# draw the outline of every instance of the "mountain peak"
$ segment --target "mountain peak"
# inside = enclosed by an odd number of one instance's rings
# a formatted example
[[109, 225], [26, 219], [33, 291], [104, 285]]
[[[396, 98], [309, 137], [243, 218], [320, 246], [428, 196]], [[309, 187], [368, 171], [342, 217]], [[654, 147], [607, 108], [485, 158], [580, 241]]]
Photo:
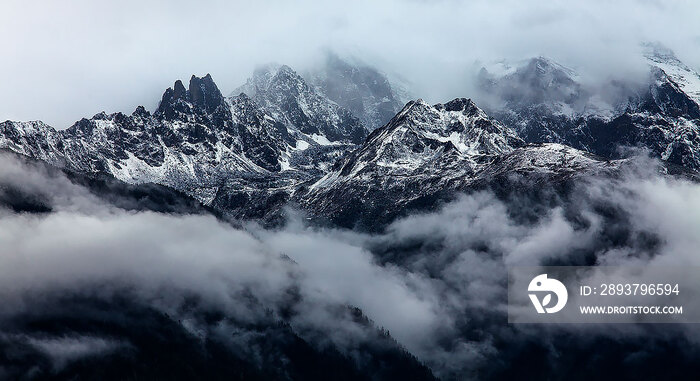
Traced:
[[530, 83], [535, 84], [543, 88], [554, 86], [569, 85], [574, 82], [576, 75], [575, 71], [543, 56], [531, 58], [526, 65], [517, 69], [514, 75], [519, 77], [523, 80], [530, 81]]
[[472, 100], [467, 98], [457, 98], [443, 105], [439, 104], [435, 106], [441, 108], [442, 108], [446, 111], [455, 112], [461, 112], [467, 115], [472, 115], [480, 110]]
[[190, 101], [194, 104], [205, 109], [208, 113], [212, 113], [221, 105], [224, 100], [224, 98], [220, 91], [214, 82], [210, 74], [208, 74], [204, 77], [200, 78], [193, 75], [190, 80], [189, 87], [189, 93]]
[[349, 111], [331, 100], [317, 89], [306, 82], [304, 78], [287, 65], [268, 65], [257, 68], [252, 77], [248, 79], [244, 85], [235, 90], [234, 94], [242, 92], [248, 96], [271, 116], [285, 125], [289, 131], [295, 131], [315, 140], [321, 136], [321, 141], [335, 142], [359, 143], [365, 139], [366, 131], [360, 120]]
[[657, 62], [669, 62], [680, 63], [673, 50], [664, 45], [659, 42], [645, 42], [641, 44], [644, 57], [652, 61]]
[[548, 73], [546, 72], [556, 71], [564, 73], [570, 76], [574, 76], [575, 74], [574, 70], [562, 65], [550, 58], [543, 56], [539, 56], [530, 59], [529, 64], [538, 70], [542, 73]]
[[181, 80], [177, 79], [179, 80], [176, 80], [172, 89], [174, 90], [175, 97], [178, 98], [185, 96], [186, 92], [186, 90]]
[[290, 83], [294, 85], [298, 84], [302, 84], [303, 86], [307, 86], [306, 82], [303, 77], [290, 67], [286, 65], [280, 65], [278, 69], [271, 73], [269, 85], [273, 86], [277, 85], [281, 83]]
[[[397, 118], [412, 118], [416, 117], [421, 118], [428, 114], [440, 113], [444, 117], [453, 114], [459, 114], [466, 117], [472, 117], [479, 116], [488, 120], [488, 116], [469, 98], [456, 98], [444, 104], [439, 103], [432, 106], [421, 98], [414, 101], [409, 101], [404, 108], [397, 114]], [[435, 123], [436, 126], [442, 125], [439, 123]]]
[[150, 113], [146, 110], [144, 106], [139, 105], [134, 111], [132, 114], [134, 116], [142, 117], [146, 117], [150, 116]]
[[484, 158], [509, 152], [524, 145], [523, 141], [510, 129], [490, 118], [469, 99], [458, 98], [447, 103], [431, 106], [421, 99], [409, 102], [387, 125], [374, 131], [359, 150], [354, 152], [343, 165], [340, 174], [344, 176], [369, 168], [369, 163], [374, 163], [392, 173], [408, 173], [439, 162], [443, 165], [459, 162], [471, 166]]
[[289, 66], [276, 63], [267, 63], [269, 64], [259, 65], [254, 69], [253, 73], [253, 77], [272, 77], [276, 75], [280, 70], [291, 70]]
[[371, 66], [351, 57], [344, 58], [333, 52], [328, 51], [324, 63], [304, 74], [309, 82], [334, 102], [350, 111], [361, 120], [366, 127], [371, 131], [386, 124], [396, 113], [400, 111], [408, 99], [407, 92], [402, 86], [397, 83], [390, 81], [386, 74]]
[[290, 88], [303, 88], [307, 86], [303, 78], [289, 66], [276, 64], [268, 64], [256, 67], [251, 77], [247, 79], [246, 83], [233, 91], [230, 96], [232, 97], [237, 94], [244, 93], [254, 99], [260, 94], [272, 91], [278, 91]]
[[166, 89], [163, 95], [160, 103], [156, 111], [156, 114], [165, 116], [169, 118], [174, 117], [172, 106], [179, 101], [187, 101], [187, 91], [184, 86], [181, 80], [177, 79], [173, 86]]
[[501, 61], [493, 72], [486, 68], [479, 73], [479, 84], [481, 88], [491, 101], [496, 100], [496, 108], [505, 106], [518, 111], [534, 107], [538, 108], [551, 109], [553, 113], [562, 114], [571, 114], [574, 110], [578, 110], [585, 102], [589, 95], [578, 81], [578, 76], [574, 71], [548, 58], [540, 56], [511, 65]]
[[276, 74], [278, 75], [280, 74], [295, 75], [297, 74], [292, 68], [287, 65], [280, 65], [278, 69]]
[[[700, 74], [686, 65], [677, 58], [672, 50], [665, 46], [659, 43], [653, 43], [647, 42], [642, 45], [644, 56], [651, 67], [662, 70], [665, 75], [680, 87], [681, 90], [685, 93], [696, 103], [700, 106]], [[658, 79], [659, 75], [652, 70], [655, 79]]]
[[167, 89], [164, 93], [161, 101], [155, 113], [168, 119], [173, 119], [199, 111], [197, 109], [206, 114], [214, 114], [221, 106], [225, 106], [225, 99], [209, 73], [205, 76], [200, 78], [193, 74], [190, 79], [188, 89], [185, 88], [183, 82], [179, 79], [175, 81], [173, 87]]

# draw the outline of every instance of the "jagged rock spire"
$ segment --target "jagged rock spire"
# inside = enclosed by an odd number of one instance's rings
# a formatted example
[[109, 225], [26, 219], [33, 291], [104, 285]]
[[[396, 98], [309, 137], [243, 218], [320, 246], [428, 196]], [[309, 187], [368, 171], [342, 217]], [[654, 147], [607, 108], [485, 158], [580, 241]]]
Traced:
[[161, 101], [155, 113], [156, 115], [170, 120], [179, 118], [186, 114], [194, 113], [203, 114], [213, 114], [227, 108], [225, 99], [214, 82], [210, 74], [201, 78], [194, 75], [190, 78], [188, 89], [185, 88], [181, 80], [177, 80], [172, 87], [167, 89], [164, 93]]

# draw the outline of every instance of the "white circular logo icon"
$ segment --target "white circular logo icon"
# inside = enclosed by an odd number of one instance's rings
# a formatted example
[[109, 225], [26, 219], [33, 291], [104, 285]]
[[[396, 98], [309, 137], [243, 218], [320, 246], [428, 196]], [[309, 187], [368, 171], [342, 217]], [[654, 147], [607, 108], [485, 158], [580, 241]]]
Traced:
[[[551, 278], [547, 278], [547, 274], [540, 274], [532, 279], [528, 287], [528, 292], [547, 292], [541, 302], [535, 293], [530, 293], [529, 296], [538, 313], [555, 313], [563, 309], [567, 302], [568, 298], [568, 292], [565, 286], [558, 280]], [[555, 306], [547, 307], [552, 302], [552, 293], [556, 294], [557, 300]]]

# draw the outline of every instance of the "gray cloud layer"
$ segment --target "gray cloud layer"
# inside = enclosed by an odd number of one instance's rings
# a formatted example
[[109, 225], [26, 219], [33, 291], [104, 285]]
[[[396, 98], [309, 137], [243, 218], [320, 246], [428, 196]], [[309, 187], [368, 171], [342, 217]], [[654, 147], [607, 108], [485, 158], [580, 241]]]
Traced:
[[[0, 210], [0, 319], [35, 308], [40, 295], [74, 294], [99, 297], [128, 288], [141, 301], [172, 316], [195, 335], [214, 335], [182, 309], [190, 296], [240, 322], [253, 323], [277, 314], [294, 299], [291, 325], [313, 343], [331, 342], [350, 353], [372, 335], [337, 306], [356, 306], [441, 376], [483, 376], [485, 371], [499, 368], [508, 351], [518, 351], [520, 341], [551, 336], [562, 331], [579, 338], [604, 337], [645, 338], [668, 335], [631, 326], [612, 329], [604, 326], [520, 327], [506, 326], [506, 264], [537, 264], [552, 261], [580, 264], [582, 254], [592, 254], [599, 264], [652, 263], [700, 266], [700, 259], [693, 251], [700, 246], [700, 186], [685, 181], [665, 179], [648, 172], [628, 174], [620, 180], [588, 181], [566, 202], [551, 208], [537, 221], [525, 221], [518, 215], [526, 206], [502, 202], [489, 193], [470, 194], [434, 213], [411, 216], [395, 223], [382, 235], [367, 235], [331, 229], [310, 229], [296, 222], [281, 230], [236, 229], [209, 216], [175, 216], [146, 212], [129, 212], [107, 205], [61, 176], [51, 176], [4, 156], [0, 162], [0, 184], [10, 184], [29, 193], [42, 192], [55, 212], [39, 215], [21, 214]], [[51, 355], [58, 366], [95, 351], [115, 350], [115, 344], [98, 338], [29, 338], [28, 343]], [[648, 245], [642, 238], [651, 235], [658, 238], [659, 245]], [[688, 328], [690, 344], [697, 345], [696, 329]], [[233, 328], [217, 327], [229, 338]], [[620, 218], [606, 221], [611, 210]], [[399, 253], [390, 260], [384, 253]], [[654, 167], [645, 161], [641, 167]]]
[[652, 0], [523, 2], [517, 1], [398, 0], [372, 1], [270, 1], [252, 2], [213, 0], [198, 2], [166, 0], [105, 2], [82, 0], [29, 2], [12, 0], [0, 3], [0, 80], [4, 90], [0, 96], [0, 119], [27, 120], [41, 119], [61, 129], [78, 119], [102, 111], [132, 111], [138, 104], [153, 109], [164, 89], [176, 79], [210, 72], [226, 93], [242, 83], [257, 64], [275, 61], [302, 68], [314, 62], [324, 47], [355, 56], [412, 82], [415, 95], [436, 102], [459, 96], [471, 96], [467, 76], [476, 60], [515, 59], [544, 54], [598, 78], [639, 69], [637, 42], [656, 39], [674, 49], [682, 60], [696, 68], [700, 67], [700, 30], [696, 21], [700, 10], [696, 2], [679, 0], [661, 1]]

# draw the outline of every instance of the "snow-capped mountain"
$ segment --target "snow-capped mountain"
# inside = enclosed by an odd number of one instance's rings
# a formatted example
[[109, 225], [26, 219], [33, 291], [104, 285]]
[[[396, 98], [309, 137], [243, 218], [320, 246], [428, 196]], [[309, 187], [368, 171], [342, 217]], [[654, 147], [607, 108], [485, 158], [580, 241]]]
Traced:
[[606, 119], [614, 115], [625, 97], [619, 93], [628, 94], [628, 88], [619, 89], [624, 84], [612, 83], [605, 91], [609, 96], [594, 93], [580, 83], [580, 76], [573, 70], [544, 57], [538, 57], [515, 63], [500, 62], [481, 68], [476, 79], [485, 100], [485, 106], [489, 113], [507, 125], [515, 129], [523, 139], [529, 142], [564, 142], [569, 131], [576, 128], [576, 122], [581, 118], [596, 117]]
[[223, 96], [209, 74], [201, 78], [192, 76], [187, 87], [179, 80], [164, 92], [161, 102], [153, 115], [140, 106], [130, 115], [100, 113], [89, 119], [82, 119], [66, 130], [58, 131], [40, 122], [7, 122], [0, 124], [0, 147], [48, 162], [57, 166], [84, 173], [106, 173], [128, 183], [153, 183], [165, 185], [188, 194], [206, 205], [212, 205], [237, 217], [254, 218], [264, 216], [287, 201], [299, 183], [317, 178], [327, 173], [335, 162], [366, 136], [366, 130], [356, 117], [319, 93], [288, 67], [280, 67], [273, 73], [259, 70], [244, 87], [251, 96], [243, 93], [227, 98]]
[[647, 43], [643, 45], [643, 53], [649, 65], [660, 69], [686, 94], [696, 103], [700, 104], [700, 74], [687, 66], [676, 57], [673, 51], [658, 43]]
[[501, 175], [507, 176], [520, 172], [561, 174], [572, 172], [590, 172], [591, 168], [606, 167], [605, 163], [574, 149], [560, 145], [527, 147], [514, 131], [493, 119], [467, 98], [432, 106], [420, 100], [409, 102], [385, 127], [375, 130], [360, 147], [350, 143], [316, 142], [319, 136], [298, 130], [283, 114], [281, 122], [245, 94], [224, 99], [210, 76], [191, 78], [188, 89], [179, 81], [165, 92], [157, 110], [152, 115], [140, 106], [132, 115], [102, 113], [78, 122], [67, 130], [57, 131], [39, 122], [27, 123], [6, 122], [0, 125], [1, 147], [79, 172], [109, 174], [128, 183], [157, 183], [179, 190], [218, 210], [237, 218], [273, 221], [279, 217], [285, 204], [299, 205], [316, 218], [342, 224], [367, 223], [367, 227], [379, 227], [411, 208], [425, 207]]
[[336, 54], [329, 52], [326, 56], [323, 64], [309, 71], [305, 76], [309, 82], [332, 101], [349, 110], [360, 119], [367, 129], [371, 131], [384, 125], [410, 100], [406, 88], [397, 81], [393, 81], [374, 67], [347, 59], [342, 58]]
[[654, 45], [646, 45], [644, 55], [650, 69], [647, 83], [640, 84], [629, 83], [622, 80], [613, 80], [598, 93], [594, 93], [582, 84], [575, 72], [545, 58], [536, 58], [518, 66], [510, 66], [496, 70], [481, 69], [479, 81], [482, 90], [490, 100], [487, 107], [490, 114], [517, 131], [522, 138], [531, 143], [552, 142], [565, 144], [610, 158], [624, 157], [622, 146], [639, 147], [664, 160], [696, 170], [700, 168], [700, 110], [697, 105], [700, 76], [683, 64], [667, 49]]
[[268, 65], [257, 69], [244, 85], [235, 90], [233, 94], [245, 93], [275, 119], [285, 124], [290, 132], [298, 132], [311, 137], [320, 144], [344, 143], [360, 143], [366, 136], [366, 130], [361, 121], [348, 110], [331, 101], [306, 82], [303, 77], [286, 65]]
[[515, 176], [524, 180], [561, 181], [571, 176], [594, 173], [614, 169], [619, 163], [606, 161], [581, 151], [560, 144], [527, 145], [509, 128], [489, 117], [469, 99], [456, 99], [445, 104], [430, 105], [420, 100], [411, 102], [384, 127], [373, 132], [364, 144], [341, 162], [336, 169], [313, 184], [299, 198], [299, 202], [315, 216], [343, 226], [376, 229], [411, 210], [431, 208], [437, 203], [454, 197], [456, 193], [491, 185], [497, 182], [516, 182]]
[[375, 131], [361, 148], [350, 154], [341, 167], [341, 174], [361, 175], [363, 171], [380, 169], [388, 174], [397, 174], [411, 172], [432, 165], [448, 156], [450, 161], [462, 161], [472, 166], [488, 157], [507, 152], [523, 144], [514, 132], [490, 118], [470, 100], [462, 98], [447, 103], [432, 106], [421, 100], [409, 102], [385, 127]]
[[[152, 114], [140, 106], [130, 115], [101, 113], [58, 131], [40, 122], [0, 122], [0, 147], [77, 172], [106, 174], [130, 184], [155, 183], [176, 189], [219, 211], [236, 218], [277, 221], [285, 204], [300, 206], [313, 218], [347, 226], [358, 224], [377, 229], [411, 209], [429, 208], [459, 192], [485, 187], [528, 188], [519, 181], [552, 184], [575, 176], [612, 170], [619, 166], [619, 145], [644, 146], [661, 159], [693, 169], [700, 168], [699, 104], [683, 90], [692, 91], [691, 80], [681, 81], [680, 73], [691, 73], [667, 53], [650, 55], [650, 62], [662, 63], [673, 75], [655, 65], [645, 89], [632, 94], [622, 110], [605, 115], [595, 97], [579, 83], [574, 72], [546, 59], [537, 58], [520, 67], [505, 67], [498, 77], [482, 70], [483, 85], [502, 102], [494, 110], [494, 119], [468, 99], [460, 98], [444, 104], [430, 105], [421, 100], [408, 102], [388, 123], [369, 134], [361, 121], [287, 66], [260, 68], [232, 97], [224, 97], [209, 74], [201, 78], [192, 75], [187, 87], [179, 80], [165, 91], [158, 107]], [[344, 100], [367, 93], [359, 86], [348, 86]], [[367, 83], [354, 77], [338, 79], [332, 83]]]
[[286, 126], [266, 113], [245, 95], [225, 99], [209, 75], [202, 78], [192, 77], [186, 90], [181, 80], [165, 91], [158, 109], [152, 114], [140, 106], [130, 115], [119, 113], [110, 114], [100, 113], [89, 119], [82, 119], [66, 130], [57, 131], [41, 122], [6, 122], [1, 124], [0, 148], [5, 148], [73, 170], [89, 173], [106, 173], [128, 183], [159, 183], [185, 192], [205, 203], [210, 203], [219, 188], [231, 177], [263, 177], [284, 171], [293, 173], [284, 176], [304, 176], [303, 171], [291, 167], [292, 163], [310, 164], [314, 159], [298, 159], [313, 144], [298, 139], [287, 131]]
[[[498, 101], [510, 109], [515, 109], [539, 107], [547, 107], [549, 112], [569, 116], [583, 111], [589, 96], [578, 81], [577, 74], [571, 69], [561, 65], [545, 57], [537, 57], [529, 60], [512, 64], [502, 61], [483, 69], [478, 73], [481, 84], [487, 91], [498, 97]], [[494, 70], [495, 74], [489, 72]]]

